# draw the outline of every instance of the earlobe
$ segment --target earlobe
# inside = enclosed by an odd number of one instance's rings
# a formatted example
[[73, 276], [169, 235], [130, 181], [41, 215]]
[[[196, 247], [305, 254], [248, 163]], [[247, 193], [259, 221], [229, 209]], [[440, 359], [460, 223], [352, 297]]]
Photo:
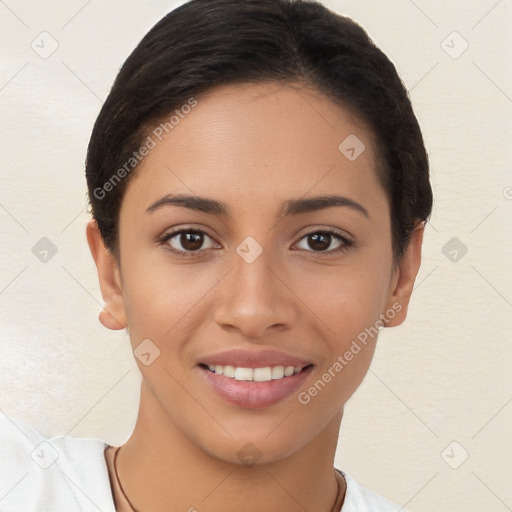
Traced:
[[87, 225], [86, 231], [89, 247], [97, 268], [98, 277], [101, 291], [104, 302], [104, 306], [99, 316], [100, 322], [106, 327], [113, 330], [119, 330], [127, 327], [127, 322], [119, 270], [118, 263], [114, 255], [106, 248], [95, 220], [91, 220]]
[[99, 320], [102, 324], [104, 326], [112, 330], [120, 330], [126, 327], [126, 324], [121, 324], [108, 310], [106, 306], [99, 312]]
[[397, 326], [403, 323], [407, 315], [408, 306], [413, 289], [415, 280], [421, 264], [421, 252], [425, 223], [421, 223], [416, 226], [413, 232], [408, 246], [395, 272], [393, 280], [394, 289], [389, 297], [387, 305], [387, 310], [394, 310], [393, 318], [388, 318], [385, 323], [386, 327], [392, 327]]

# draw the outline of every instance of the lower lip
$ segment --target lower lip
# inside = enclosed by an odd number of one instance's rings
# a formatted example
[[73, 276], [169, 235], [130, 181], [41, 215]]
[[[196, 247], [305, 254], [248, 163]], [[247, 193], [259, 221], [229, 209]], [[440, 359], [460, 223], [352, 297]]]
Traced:
[[244, 408], [257, 409], [265, 408], [273, 405], [288, 397], [298, 389], [304, 382], [310, 374], [313, 367], [307, 367], [299, 373], [284, 378], [261, 382], [253, 381], [241, 381], [214, 373], [203, 367], [199, 367], [205, 380], [216, 393], [227, 402], [233, 405]]

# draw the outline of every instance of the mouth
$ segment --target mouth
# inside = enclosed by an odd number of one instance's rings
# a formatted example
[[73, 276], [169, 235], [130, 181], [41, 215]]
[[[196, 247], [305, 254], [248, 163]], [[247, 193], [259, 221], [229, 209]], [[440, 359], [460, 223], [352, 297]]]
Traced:
[[228, 378], [240, 381], [267, 382], [267, 381], [283, 379], [299, 373], [308, 368], [313, 366], [312, 364], [297, 367], [291, 366], [269, 366], [252, 368], [244, 367], [238, 367], [230, 365], [208, 365], [201, 363], [199, 366], [217, 375], [222, 375]]
[[291, 397], [305, 382], [314, 368], [314, 364], [307, 364], [303, 366], [286, 366], [282, 365], [272, 366], [252, 367], [228, 365], [210, 365], [201, 362], [197, 366], [206, 384], [222, 401], [240, 408], [253, 409], [267, 408]]

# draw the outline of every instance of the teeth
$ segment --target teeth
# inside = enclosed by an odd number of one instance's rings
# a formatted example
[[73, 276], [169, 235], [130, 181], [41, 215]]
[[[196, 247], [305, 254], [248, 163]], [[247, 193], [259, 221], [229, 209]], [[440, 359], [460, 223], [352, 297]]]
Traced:
[[234, 366], [230, 366], [226, 365], [228, 366], [224, 366], [223, 376], [224, 375], [227, 377], [234, 378], [235, 376], [235, 368]]
[[284, 368], [284, 375], [286, 376], [290, 376], [294, 374], [294, 372], [295, 368], [292, 366], [288, 366]]
[[263, 368], [257, 368], [253, 369], [253, 380], [258, 382], [269, 381], [272, 379], [271, 372], [271, 367], [265, 367]]
[[[235, 377], [234, 375], [235, 380], [243, 381], [248, 381], [253, 379], [253, 369], [249, 368], [245, 368], [237, 367], [235, 370]], [[217, 366], [216, 369], [217, 371]]]
[[283, 366], [252, 368], [236, 367], [228, 365], [224, 366], [220, 365], [209, 365], [208, 367], [211, 372], [241, 381], [251, 381], [262, 382], [281, 379], [281, 378], [291, 376], [300, 372], [304, 368], [289, 366], [285, 367]]
[[273, 367], [271, 373], [271, 378], [274, 379], [279, 379], [284, 377], [284, 367], [282, 366], [275, 366], [277, 367]]

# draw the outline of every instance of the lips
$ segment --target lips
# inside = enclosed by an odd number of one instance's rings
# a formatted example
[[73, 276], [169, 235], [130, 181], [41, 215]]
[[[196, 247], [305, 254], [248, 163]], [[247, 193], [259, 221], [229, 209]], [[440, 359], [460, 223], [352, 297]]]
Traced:
[[241, 349], [232, 349], [222, 352], [204, 356], [198, 362], [208, 366], [226, 366], [228, 365], [236, 367], [255, 368], [282, 366], [287, 367], [304, 367], [312, 363], [310, 361], [284, 352], [271, 349], [264, 349], [256, 351], [252, 351]]
[[258, 351], [251, 351], [240, 349], [233, 349], [220, 353], [204, 356], [197, 365], [205, 382], [210, 389], [225, 402], [238, 407], [254, 409], [269, 407], [287, 398], [302, 385], [312, 371], [314, 365], [305, 359], [283, 352], [270, 349], [262, 349]]

